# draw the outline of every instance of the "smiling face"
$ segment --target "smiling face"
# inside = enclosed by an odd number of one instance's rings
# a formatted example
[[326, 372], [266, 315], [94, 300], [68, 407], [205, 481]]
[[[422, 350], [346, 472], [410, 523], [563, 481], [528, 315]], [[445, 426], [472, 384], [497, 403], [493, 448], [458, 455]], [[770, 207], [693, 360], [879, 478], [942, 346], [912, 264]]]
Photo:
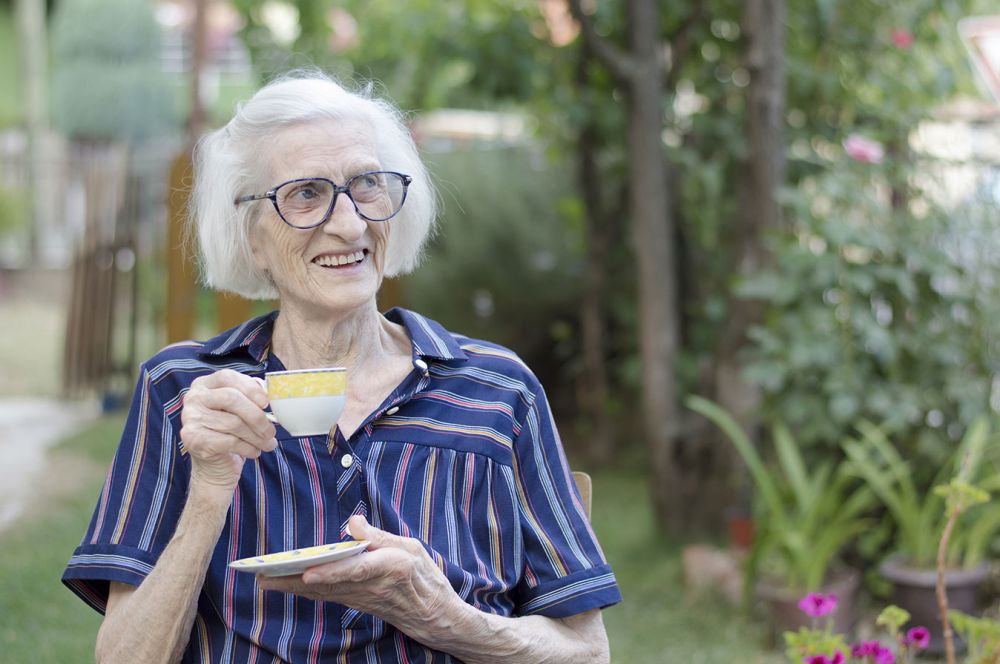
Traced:
[[[261, 206], [250, 232], [250, 243], [255, 265], [269, 275], [279, 292], [283, 309], [295, 308], [299, 313], [310, 317], [347, 314], [352, 310], [373, 305], [383, 275], [387, 243], [392, 222], [369, 222], [359, 216], [349, 197], [340, 194], [329, 220], [317, 227], [303, 230], [287, 226], [267, 199], [253, 204]], [[268, 189], [293, 179], [323, 177], [342, 185], [355, 175], [384, 168], [378, 160], [371, 126], [360, 120], [323, 120], [290, 126], [278, 132], [270, 143]]]

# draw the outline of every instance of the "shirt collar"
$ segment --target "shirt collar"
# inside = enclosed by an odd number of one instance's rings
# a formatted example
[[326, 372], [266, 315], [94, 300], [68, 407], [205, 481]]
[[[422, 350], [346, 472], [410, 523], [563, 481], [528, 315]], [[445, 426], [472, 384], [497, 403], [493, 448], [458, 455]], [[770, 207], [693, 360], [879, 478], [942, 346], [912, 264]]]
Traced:
[[414, 357], [442, 360], [468, 360], [467, 356], [456, 341], [453, 335], [437, 322], [407, 309], [396, 307], [385, 313], [385, 317], [390, 321], [404, 326], [411, 340], [413, 348]]
[[[403, 325], [411, 340], [414, 357], [442, 360], [467, 360], [468, 358], [453, 336], [437, 322], [409, 310], [397, 307], [390, 310], [383, 315], [392, 322]], [[274, 322], [278, 314], [277, 310], [250, 320], [238, 326], [222, 333], [204, 343], [198, 354], [205, 356], [225, 356], [241, 350], [247, 353], [258, 363], [263, 362], [270, 346]]]
[[278, 314], [277, 310], [249, 320], [234, 328], [228, 330], [205, 342], [198, 352], [200, 355], [221, 357], [241, 350], [247, 353], [258, 363], [262, 363], [266, 357], [270, 344], [274, 322]]

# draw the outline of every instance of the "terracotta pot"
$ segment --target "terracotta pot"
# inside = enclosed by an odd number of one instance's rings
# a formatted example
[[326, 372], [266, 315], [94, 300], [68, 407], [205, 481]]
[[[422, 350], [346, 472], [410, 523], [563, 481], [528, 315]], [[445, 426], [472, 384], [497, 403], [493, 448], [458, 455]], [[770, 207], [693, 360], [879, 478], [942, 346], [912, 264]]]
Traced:
[[833, 628], [836, 633], [850, 634], [856, 621], [856, 602], [860, 581], [860, 574], [855, 569], [843, 569], [833, 574], [830, 581], [819, 591], [825, 594], [836, 593], [838, 600], [836, 609], [831, 615], [816, 619], [812, 618], [799, 609], [798, 604], [806, 592], [790, 589], [785, 585], [770, 579], [762, 579], [756, 585], [755, 594], [766, 613], [769, 627], [769, 638], [771, 647], [782, 646], [784, 642], [783, 635], [785, 631], [796, 631], [801, 627], [811, 627], [815, 619], [823, 626], [827, 620], [832, 620]]
[[[936, 596], [937, 572], [933, 569], [908, 567], [900, 556], [890, 556], [879, 567], [880, 574], [893, 584], [892, 602], [911, 613], [910, 626], [923, 625], [930, 631], [931, 641], [928, 652], [934, 654], [944, 653], [943, 634]], [[975, 568], [946, 570], [945, 581], [949, 609], [972, 613], [977, 609], [977, 592], [988, 575], [988, 566], [984, 562]], [[965, 648], [956, 635], [955, 643], [957, 647]]]
[[729, 545], [732, 550], [744, 552], [749, 550], [753, 544], [754, 534], [754, 523], [752, 517], [740, 516], [730, 516], [727, 522], [728, 537]]

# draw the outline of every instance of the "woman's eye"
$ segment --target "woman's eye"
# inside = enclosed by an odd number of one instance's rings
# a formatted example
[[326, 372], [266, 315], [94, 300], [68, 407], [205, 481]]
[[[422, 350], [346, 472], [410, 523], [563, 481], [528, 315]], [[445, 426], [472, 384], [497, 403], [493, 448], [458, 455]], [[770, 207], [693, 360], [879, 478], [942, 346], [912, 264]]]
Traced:
[[303, 187], [293, 192], [292, 196], [300, 200], [307, 201], [318, 197], [319, 193], [312, 187]]

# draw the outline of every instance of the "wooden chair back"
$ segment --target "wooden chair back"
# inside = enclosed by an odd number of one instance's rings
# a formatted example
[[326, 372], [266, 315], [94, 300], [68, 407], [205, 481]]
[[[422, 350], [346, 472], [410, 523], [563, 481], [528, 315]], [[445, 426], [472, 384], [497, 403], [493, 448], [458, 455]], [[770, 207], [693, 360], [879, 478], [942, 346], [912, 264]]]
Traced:
[[591, 518], [592, 502], [592, 480], [588, 473], [580, 471], [573, 471], [572, 474], [578, 490], [580, 494], [585, 512], [588, 518]]

